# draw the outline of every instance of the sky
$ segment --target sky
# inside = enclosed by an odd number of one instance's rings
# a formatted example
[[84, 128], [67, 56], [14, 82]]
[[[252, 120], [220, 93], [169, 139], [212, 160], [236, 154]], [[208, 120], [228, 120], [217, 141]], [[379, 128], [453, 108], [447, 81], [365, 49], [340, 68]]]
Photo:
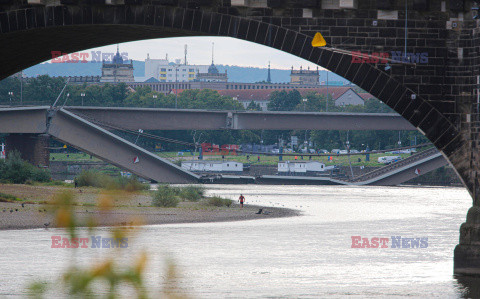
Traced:
[[[297, 70], [300, 66], [314, 68], [318, 66], [295, 56], [269, 47], [229, 37], [205, 37], [184, 37], [153, 39], [149, 40], [131, 42], [119, 44], [121, 53], [128, 52], [128, 59], [144, 61], [149, 53], [151, 59], [163, 59], [167, 53], [168, 57], [172, 63], [176, 59], [181, 59], [183, 64], [184, 58], [184, 46], [188, 44], [188, 49], [187, 60], [189, 64], [206, 65], [211, 64], [212, 54], [212, 41], [214, 44], [214, 60], [215, 64], [246, 66], [263, 68], [267, 68], [269, 60], [273, 69], [289, 69], [293, 66]], [[109, 53], [116, 52], [116, 44], [113, 45], [80, 51], [80, 52], [101, 51], [104, 53]]]

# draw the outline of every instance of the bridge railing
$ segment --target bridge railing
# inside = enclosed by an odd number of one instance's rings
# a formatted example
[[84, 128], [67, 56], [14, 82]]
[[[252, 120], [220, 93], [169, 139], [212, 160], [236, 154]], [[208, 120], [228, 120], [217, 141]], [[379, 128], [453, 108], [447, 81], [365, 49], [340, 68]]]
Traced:
[[410, 164], [432, 155], [439, 151], [435, 148], [429, 149], [416, 154], [409, 157], [374, 170], [350, 180], [350, 182], [360, 182], [368, 180], [389, 172], [393, 170]]

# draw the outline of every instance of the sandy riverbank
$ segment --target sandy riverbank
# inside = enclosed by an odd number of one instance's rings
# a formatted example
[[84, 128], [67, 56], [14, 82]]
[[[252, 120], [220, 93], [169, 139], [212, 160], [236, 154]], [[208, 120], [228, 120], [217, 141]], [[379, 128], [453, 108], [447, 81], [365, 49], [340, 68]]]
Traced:
[[[143, 224], [147, 225], [156, 224], [233, 221], [297, 216], [301, 213], [295, 210], [280, 208], [253, 206], [246, 204], [242, 209], [238, 204], [234, 204], [230, 207], [213, 207], [201, 202], [181, 202], [177, 208], [160, 208], [151, 206], [151, 198], [148, 192], [133, 193], [117, 192], [106, 192], [96, 188], [81, 188], [77, 189], [64, 187], [0, 184], [0, 192], [13, 195], [21, 199], [21, 201], [9, 202], [0, 202], [0, 230], [15, 229], [44, 228], [44, 224], [50, 223], [48, 227], [57, 227], [55, 220], [55, 214], [56, 206], [49, 203], [58, 192], [65, 191], [74, 192], [76, 200], [74, 208], [74, 214], [80, 226], [85, 226], [93, 220], [97, 226], [122, 226], [136, 224]], [[110, 209], [100, 211], [97, 206], [98, 199], [103, 196], [109, 196], [112, 200], [114, 206]], [[264, 208], [262, 214], [256, 214], [260, 208]]]

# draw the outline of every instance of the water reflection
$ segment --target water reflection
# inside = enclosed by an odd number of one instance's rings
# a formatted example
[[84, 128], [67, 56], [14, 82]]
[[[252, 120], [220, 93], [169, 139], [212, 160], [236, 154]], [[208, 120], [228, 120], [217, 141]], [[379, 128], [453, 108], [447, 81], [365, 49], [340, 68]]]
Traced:
[[458, 282], [458, 286], [457, 286], [459, 294], [462, 298], [480, 298], [480, 277], [457, 276], [455, 276], [455, 277], [456, 281]]
[[[182, 271], [186, 293], [194, 298], [263, 298], [267, 297], [294, 298], [342, 297], [349, 295], [360, 297], [410, 296], [419, 298], [432, 297], [459, 297], [472, 298], [480, 296], [480, 283], [476, 279], [452, 276], [453, 266], [453, 250], [458, 241], [459, 228], [471, 203], [468, 193], [461, 188], [413, 188], [309, 186], [207, 185], [208, 193], [236, 199], [241, 192], [247, 199], [247, 204], [285, 207], [302, 210], [305, 216], [237, 222], [173, 224], [144, 227], [130, 247], [122, 252], [124, 261], [145, 248], [153, 259], [147, 270], [147, 283], [151, 289], [159, 291], [158, 278], [164, 266], [165, 256], [171, 257]], [[0, 295], [22, 295], [23, 285], [12, 285], [11, 281], [28, 281], [34, 277], [55, 278], [67, 264], [68, 252], [50, 248], [50, 237], [56, 230], [0, 231]], [[351, 237], [356, 235], [368, 237], [428, 237], [428, 248], [417, 249], [369, 248], [351, 248]], [[83, 263], [94, 261], [108, 252], [90, 249], [81, 251], [76, 258]], [[109, 228], [101, 228], [99, 235], [108, 235]]]

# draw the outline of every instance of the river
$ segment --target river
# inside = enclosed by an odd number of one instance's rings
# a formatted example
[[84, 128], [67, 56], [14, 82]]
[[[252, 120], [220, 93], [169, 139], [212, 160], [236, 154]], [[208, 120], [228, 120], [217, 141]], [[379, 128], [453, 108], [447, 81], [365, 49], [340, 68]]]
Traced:
[[[231, 222], [160, 225], [142, 227], [128, 242], [128, 248], [116, 249], [118, 260], [122, 263], [130, 262], [142, 250], [148, 251], [149, 261], [145, 276], [148, 287], [156, 292], [161, 288], [167, 260], [172, 260], [181, 276], [178, 280], [178, 290], [194, 298], [314, 298], [330, 296], [340, 298], [347, 296], [358, 297], [389, 297], [393, 296], [458, 298], [465, 295], [465, 286], [453, 276], [453, 250], [458, 241], [460, 224], [464, 222], [471, 200], [465, 189], [448, 187], [367, 187], [345, 186], [277, 186], [255, 185], [206, 185], [209, 194], [215, 194], [236, 199], [241, 192], [247, 198], [247, 204], [293, 208], [302, 211], [303, 216], [284, 218]], [[0, 297], [25, 296], [27, 283], [36, 279], [55, 281], [74, 258], [78, 264], [89, 265], [112, 254], [113, 249], [78, 249], [73, 258], [71, 249], [51, 248], [51, 235], [65, 235], [61, 230], [52, 229], [0, 231]], [[391, 248], [391, 240], [388, 248], [352, 248], [352, 236], [377, 237], [428, 238], [428, 248]], [[98, 228], [96, 235], [108, 236], [111, 228]], [[81, 234], [88, 237], [89, 233], [82, 228]], [[49, 292], [60, 294], [57, 288]]]

